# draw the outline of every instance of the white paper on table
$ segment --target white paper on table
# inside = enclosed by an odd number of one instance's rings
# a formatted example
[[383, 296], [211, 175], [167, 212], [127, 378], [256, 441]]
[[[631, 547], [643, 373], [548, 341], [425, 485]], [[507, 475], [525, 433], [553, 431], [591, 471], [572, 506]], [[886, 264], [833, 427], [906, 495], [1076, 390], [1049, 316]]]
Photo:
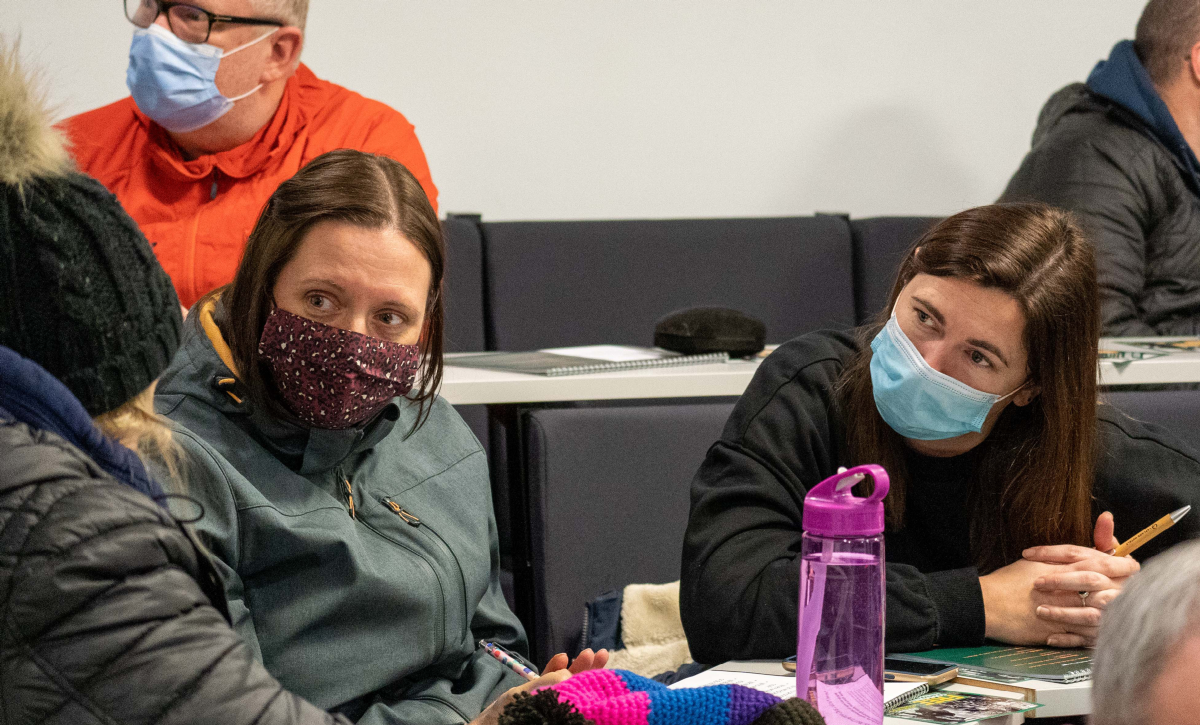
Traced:
[[[792, 676], [782, 676], [722, 670], [708, 670], [670, 685], [671, 689], [679, 689], [728, 684], [735, 684], [753, 688], [786, 699], [796, 696], [796, 679]], [[894, 703], [908, 693], [926, 689], [924, 683], [892, 682], [884, 682], [884, 703]]]
[[796, 697], [796, 678], [789, 676], [780, 676], [726, 671], [708, 670], [668, 686], [673, 689], [683, 689], [716, 685], [736, 684], [766, 692], [782, 699]]
[[860, 668], [856, 667], [857, 675], [850, 683], [832, 685], [818, 682], [816, 686], [818, 711], [827, 719], [832, 718], [841, 723], [857, 725], [876, 725], [882, 721], [884, 709], [883, 704], [883, 695], [875, 684]]
[[658, 359], [667, 356], [661, 351], [652, 349], [618, 345], [591, 345], [570, 347], [550, 348], [542, 351], [556, 354], [610, 362], [620, 362]]

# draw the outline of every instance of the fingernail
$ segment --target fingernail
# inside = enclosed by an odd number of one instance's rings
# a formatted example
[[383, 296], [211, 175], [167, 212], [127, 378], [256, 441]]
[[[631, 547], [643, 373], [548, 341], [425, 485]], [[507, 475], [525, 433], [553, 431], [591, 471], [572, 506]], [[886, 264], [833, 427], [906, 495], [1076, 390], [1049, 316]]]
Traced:
[[1039, 616], [1044, 616], [1048, 613], [1048, 609], [1044, 606], [1039, 606], [1036, 611]]

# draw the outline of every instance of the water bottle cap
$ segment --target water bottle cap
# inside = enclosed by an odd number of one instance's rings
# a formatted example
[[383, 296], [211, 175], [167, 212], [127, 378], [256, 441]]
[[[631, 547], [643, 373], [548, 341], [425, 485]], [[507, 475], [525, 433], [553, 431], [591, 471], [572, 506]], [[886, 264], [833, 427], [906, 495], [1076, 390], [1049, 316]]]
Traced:
[[[882, 533], [885, 527], [885, 516], [883, 500], [889, 490], [889, 477], [881, 466], [870, 464], [841, 471], [816, 485], [806, 494], [803, 512], [803, 527], [806, 532], [826, 536], [872, 536]], [[854, 496], [852, 490], [853, 486], [868, 477], [874, 480], [874, 491], [866, 498]]]

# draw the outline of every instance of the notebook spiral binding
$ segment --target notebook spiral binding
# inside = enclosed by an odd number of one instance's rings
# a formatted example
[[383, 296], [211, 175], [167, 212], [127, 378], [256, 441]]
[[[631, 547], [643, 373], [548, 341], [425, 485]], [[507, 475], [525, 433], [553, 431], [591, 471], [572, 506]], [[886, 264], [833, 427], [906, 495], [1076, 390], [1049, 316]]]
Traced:
[[725, 362], [729, 360], [729, 354], [725, 352], [710, 353], [645, 360], [636, 360], [556, 367], [545, 371], [544, 376], [559, 376], [641, 369], [679, 366], [684, 365]]
[[922, 685], [897, 697], [891, 699], [884, 703], [885, 711], [906, 704], [910, 701], [915, 698], [929, 693], [931, 691], [927, 683]]

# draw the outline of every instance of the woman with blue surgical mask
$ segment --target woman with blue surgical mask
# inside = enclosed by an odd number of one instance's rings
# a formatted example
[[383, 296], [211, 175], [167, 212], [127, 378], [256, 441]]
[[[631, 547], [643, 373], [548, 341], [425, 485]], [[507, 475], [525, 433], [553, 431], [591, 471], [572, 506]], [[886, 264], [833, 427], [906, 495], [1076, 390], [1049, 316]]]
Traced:
[[[967, 210], [942, 221], [918, 240], [904, 257], [887, 306], [876, 321], [852, 333], [814, 332], [782, 345], [764, 363], [696, 476], [683, 555], [681, 603], [684, 626], [696, 661], [786, 657], [795, 649], [802, 505], [807, 489], [844, 466], [881, 463], [891, 475], [885, 539], [887, 561], [886, 648], [895, 652], [982, 644], [985, 638], [1013, 644], [1080, 646], [1093, 644], [1103, 611], [1138, 567], [1137, 560], [1108, 554], [1122, 540], [1181, 505], [1200, 504], [1200, 461], [1161, 430], [1140, 424], [1097, 400], [1098, 292], [1092, 247], [1067, 213], [1040, 205], [996, 205]], [[1138, 552], [1139, 559], [1197, 533], [1197, 522], [1185, 521]]]

